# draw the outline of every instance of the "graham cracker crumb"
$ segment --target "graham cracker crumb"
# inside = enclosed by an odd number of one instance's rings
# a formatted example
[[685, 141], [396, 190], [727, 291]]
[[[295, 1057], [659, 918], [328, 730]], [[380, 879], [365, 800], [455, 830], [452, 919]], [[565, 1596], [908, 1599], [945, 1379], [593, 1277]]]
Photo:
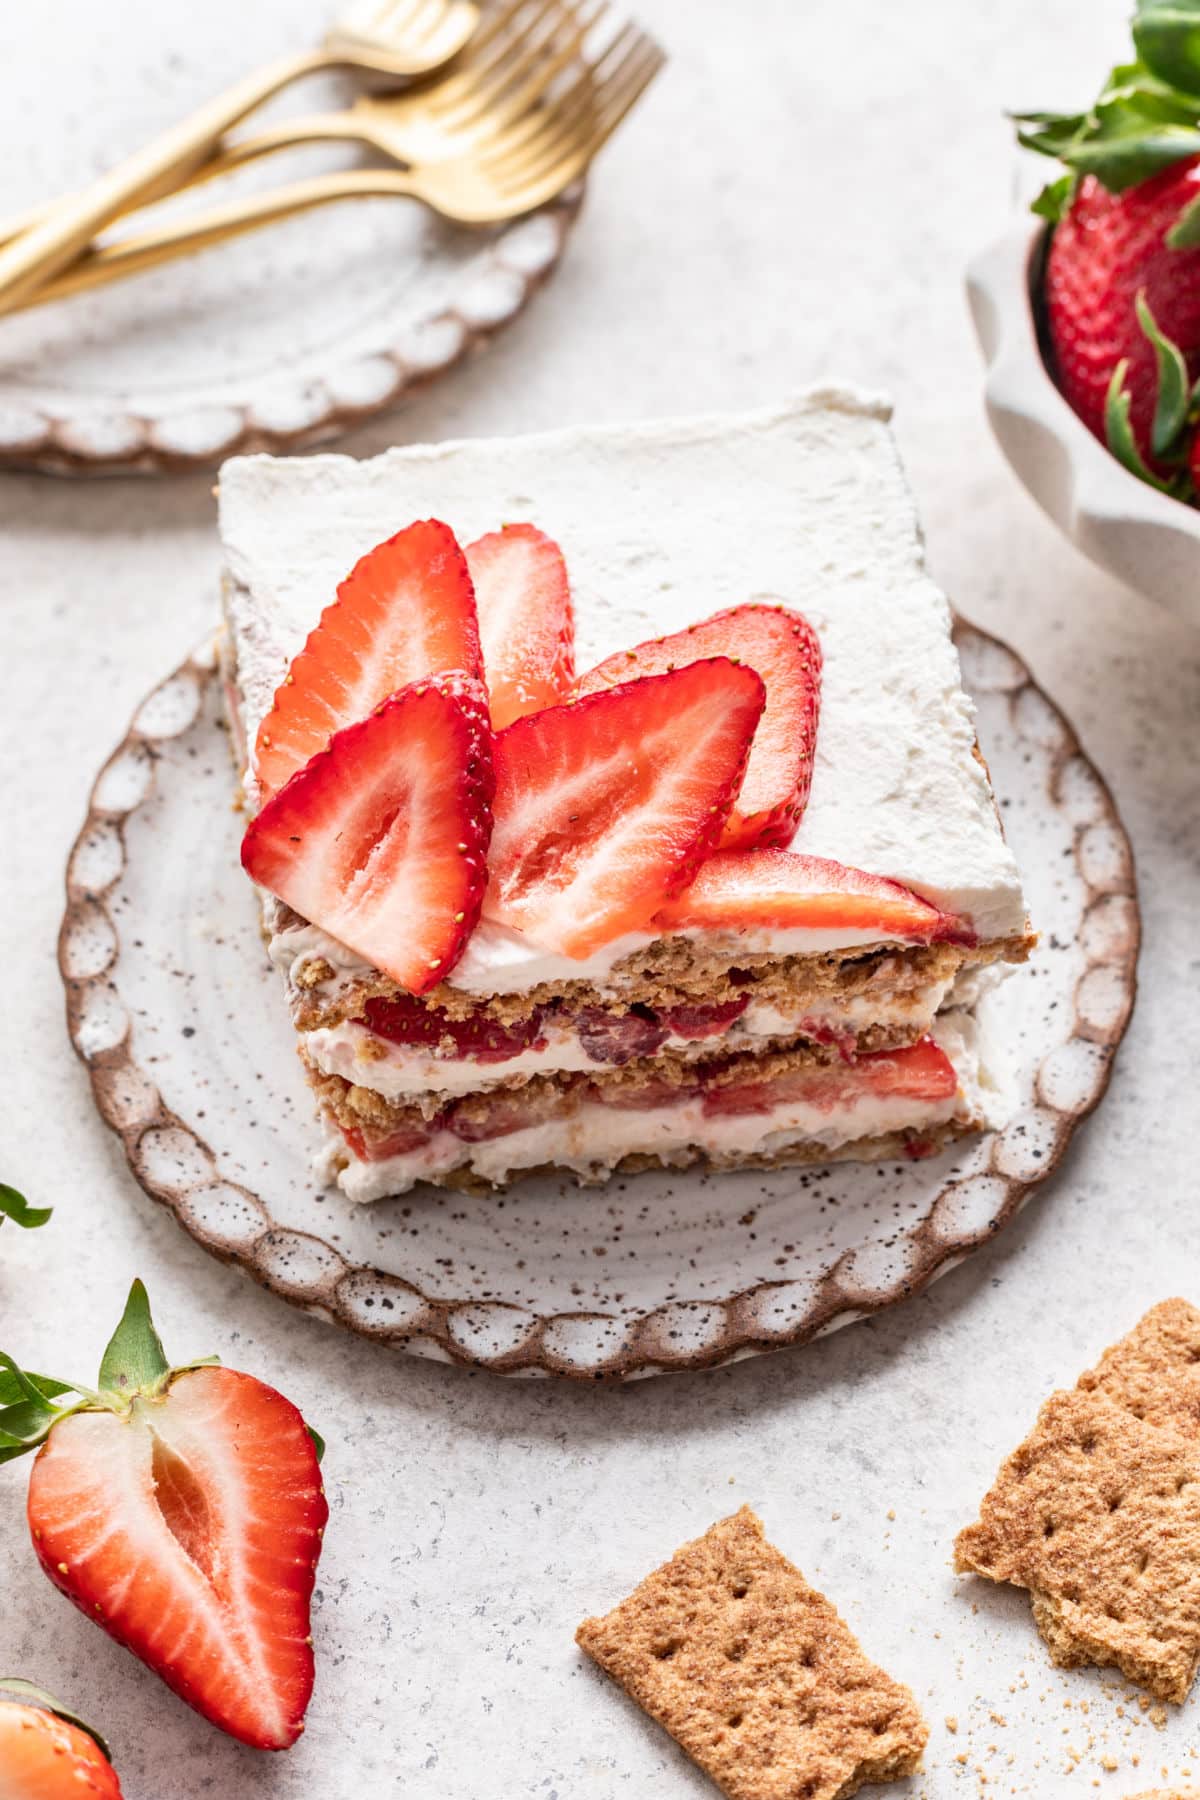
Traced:
[[834, 1608], [764, 1536], [761, 1520], [747, 1506], [686, 1545], [605, 1617], [583, 1622], [576, 1642], [666, 1730], [731, 1800], [843, 1800], [865, 1783], [902, 1778], [915, 1770], [929, 1733], [910, 1691], [869, 1661]]

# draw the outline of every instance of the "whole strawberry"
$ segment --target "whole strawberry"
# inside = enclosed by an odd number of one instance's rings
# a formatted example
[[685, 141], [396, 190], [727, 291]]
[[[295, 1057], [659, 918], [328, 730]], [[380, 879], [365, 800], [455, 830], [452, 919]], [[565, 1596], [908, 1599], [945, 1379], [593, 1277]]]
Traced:
[[135, 1281], [122, 1320], [105, 1353], [95, 1390], [27, 1373], [0, 1351], [0, 1462], [37, 1448], [26, 1507], [34, 1548], [49, 1578], [90, 1618], [143, 1661], [204, 1717], [244, 1743], [264, 1749], [285, 1749], [299, 1737], [314, 1682], [310, 1600], [328, 1511], [319, 1473], [319, 1445], [290, 1401], [252, 1376], [220, 1368], [213, 1357], [172, 1368], [154, 1328], [144, 1287]]
[[[1144, 315], [1147, 308], [1159, 332], [1181, 355], [1190, 385], [1200, 373], [1200, 73], [1194, 12], [1160, 0], [1140, 0], [1133, 28], [1137, 59], [1114, 70], [1095, 105], [1082, 114], [1018, 114], [1020, 143], [1065, 165], [1066, 173], [1042, 192], [1033, 209], [1053, 222], [1044, 262], [1040, 308], [1048, 362], [1062, 392], [1089, 429], [1132, 466], [1133, 459], [1113, 439], [1118, 426], [1125, 431], [1135, 457], [1166, 486], [1175, 464], [1159, 450], [1164, 431], [1155, 429], [1161, 363]], [[1128, 396], [1116, 420], [1112, 406], [1117, 390]], [[1171, 485], [1182, 497], [1192, 498], [1190, 481]]]
[[1126, 361], [1133, 434], [1144, 455], [1151, 455], [1151, 427], [1155, 408], [1156, 374], [1154, 349], [1138, 324], [1137, 299], [1143, 293], [1162, 331], [1181, 349], [1193, 381], [1200, 372], [1200, 249], [1173, 249], [1169, 234], [1200, 194], [1200, 157], [1193, 158], [1120, 193], [1111, 193], [1096, 176], [1088, 175], [1077, 186], [1064, 215], [1052, 234], [1046, 260], [1043, 294], [1044, 316], [1058, 384], [1074, 410], [1097, 436], [1106, 441], [1106, 398], [1117, 364]]
[[4, 1800], [121, 1800], [121, 1788], [106, 1745], [96, 1732], [45, 1692], [23, 1680], [0, 1677], [0, 1793]]

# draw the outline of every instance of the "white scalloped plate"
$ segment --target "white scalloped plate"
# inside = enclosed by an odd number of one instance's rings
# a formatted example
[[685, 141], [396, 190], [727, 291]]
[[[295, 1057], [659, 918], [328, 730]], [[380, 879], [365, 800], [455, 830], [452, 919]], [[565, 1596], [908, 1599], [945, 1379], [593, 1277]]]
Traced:
[[315, 1184], [308, 1164], [318, 1136], [277, 977], [266, 967], [253, 895], [238, 866], [239, 821], [231, 806], [232, 766], [210, 656], [190, 660], [150, 694], [95, 783], [87, 821], [70, 857], [60, 951], [71, 1039], [88, 1068], [100, 1114], [122, 1140], [135, 1177], [202, 1244], [292, 1302], [363, 1334], [417, 1353], [505, 1372], [601, 1379], [706, 1367], [804, 1340], [906, 1297], [990, 1238], [1052, 1173], [1079, 1123], [1099, 1102], [1134, 1000], [1139, 921], [1131, 850], [1105, 784], [1061, 714], [1005, 645], [961, 623], [956, 634], [1007, 827], [1024, 872], [1042, 946], [986, 1003], [1014, 1064], [1020, 1106], [1006, 1128], [919, 1163], [763, 1172], [643, 1174], [589, 1190], [542, 1177], [490, 1199], [429, 1190], [362, 1208]]
[[1083, 424], [1059, 391], [1046, 368], [1039, 342], [1034, 297], [1038, 290], [1046, 227], [1026, 219], [972, 263], [966, 281], [975, 328], [988, 364], [986, 400], [990, 423], [1006, 459], [1032, 497], [1084, 555], [1119, 579], [1194, 624], [1200, 622], [1200, 511], [1156, 490], [1127, 471]]

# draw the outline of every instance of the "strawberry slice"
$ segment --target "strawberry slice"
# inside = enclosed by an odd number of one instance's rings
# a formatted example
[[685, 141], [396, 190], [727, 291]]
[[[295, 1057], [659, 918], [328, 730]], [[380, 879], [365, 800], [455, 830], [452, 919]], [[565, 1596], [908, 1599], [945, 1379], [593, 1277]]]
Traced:
[[318, 1443], [291, 1402], [254, 1377], [202, 1363], [172, 1369], [154, 1329], [144, 1288], [135, 1281], [123, 1319], [105, 1353], [95, 1393], [27, 1376], [5, 1357], [4, 1376], [22, 1397], [4, 1416], [20, 1418], [20, 1438], [4, 1451], [8, 1457], [41, 1444], [31, 1473], [27, 1510], [35, 1550], [50, 1580], [86, 1614], [131, 1651], [204, 1717], [243, 1743], [266, 1749], [285, 1749], [299, 1737], [314, 1682], [310, 1602], [328, 1509], [321, 1485]]
[[767, 701], [754, 740], [743, 784], [725, 827], [719, 848], [789, 844], [809, 799], [819, 710], [822, 657], [818, 636], [802, 615], [781, 605], [755, 603], [728, 609], [683, 631], [651, 641], [608, 658], [581, 679], [578, 692], [586, 695], [638, 676], [669, 670], [705, 658], [723, 656], [746, 664], [763, 678]]
[[121, 1800], [121, 1787], [101, 1738], [73, 1715], [64, 1711], [52, 1697], [23, 1681], [2, 1679], [0, 1687], [22, 1698], [10, 1700], [0, 1696], [0, 1793], [4, 1800]]
[[275, 792], [343, 727], [361, 720], [398, 688], [453, 669], [481, 678], [482, 666], [472, 584], [464, 555], [451, 530], [436, 519], [414, 523], [364, 555], [344, 581], [294, 661], [257, 733], [253, 765], [265, 798]]
[[565, 562], [557, 544], [532, 524], [511, 524], [468, 545], [465, 554], [476, 596], [484, 666], [490, 698], [493, 729], [498, 731], [519, 718], [568, 699], [574, 680], [573, 612]]
[[340, 731], [261, 810], [242, 839], [242, 863], [252, 879], [416, 995], [436, 985], [458, 958], [478, 918], [485, 883], [492, 780], [486, 700], [480, 682], [455, 673], [402, 690], [365, 719]]
[[954, 1097], [959, 1083], [952, 1063], [932, 1038], [926, 1036], [910, 1047], [865, 1054], [850, 1062], [789, 1070], [781, 1074], [708, 1086], [702, 1104], [706, 1116], [765, 1114], [790, 1103], [799, 1102], [827, 1111], [851, 1105], [866, 1097], [899, 1097], [927, 1103]]
[[646, 928], [662, 904], [689, 881], [719, 835], [741, 782], [749, 746], [764, 703], [763, 683], [754, 670], [717, 658], [635, 681], [523, 718], [499, 733], [494, 745], [496, 783], [495, 822], [485, 914], [566, 956], [581, 960], [622, 934]]
[[703, 865], [691, 887], [659, 912], [654, 922], [664, 931], [702, 928], [731, 930], [800, 928], [823, 931], [871, 932], [881, 939], [972, 944], [977, 940], [966, 921], [941, 911], [897, 882], [829, 860], [777, 849], [767, 849], [744, 853], [717, 853]]

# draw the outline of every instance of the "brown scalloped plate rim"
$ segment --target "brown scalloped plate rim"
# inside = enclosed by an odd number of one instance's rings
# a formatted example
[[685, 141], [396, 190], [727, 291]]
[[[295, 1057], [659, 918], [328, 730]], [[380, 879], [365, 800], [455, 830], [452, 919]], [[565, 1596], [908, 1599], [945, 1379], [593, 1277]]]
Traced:
[[[214, 469], [231, 456], [258, 453], [290, 454], [327, 443], [380, 414], [401, 406], [409, 397], [464, 363], [522, 315], [536, 293], [557, 271], [586, 191], [582, 181], [536, 212], [513, 221], [497, 235], [470, 280], [481, 284], [498, 275], [520, 283], [520, 295], [498, 317], [472, 318], [465, 302], [453, 303], [417, 323], [408, 322], [400, 341], [354, 357], [350, 363], [304, 382], [305, 391], [320, 390], [323, 399], [315, 413], [293, 429], [272, 426], [257, 416], [258, 398], [215, 400], [210, 408], [191, 403], [150, 413], [115, 403], [102, 413], [94, 406], [75, 415], [29, 403], [25, 426], [6, 442], [0, 435], [0, 469], [73, 477], [182, 474]], [[349, 367], [380, 361], [391, 363], [395, 379], [383, 393], [358, 403], [338, 399], [336, 389]], [[227, 427], [194, 454], [171, 436], [186, 437], [188, 421], [210, 413], [227, 416]], [[530, 263], [504, 254], [518, 234], [534, 225], [547, 228], [546, 252]], [[86, 448], [86, 429], [98, 420], [105, 431], [115, 426], [120, 449]], [[447, 343], [443, 353], [414, 358], [411, 345], [422, 337], [436, 343], [440, 333]]]
[[[1084, 914], [1115, 895], [1130, 903], [1118, 949], [1087, 958], [1076, 982], [1072, 1031], [1039, 1062], [1034, 1086], [1038, 1107], [1055, 1114], [1054, 1137], [1034, 1177], [1005, 1173], [994, 1161], [1003, 1133], [990, 1133], [990, 1163], [966, 1179], [1000, 1182], [1004, 1195], [984, 1226], [948, 1236], [932, 1224], [938, 1205], [964, 1183], [952, 1180], [934, 1197], [923, 1220], [908, 1234], [917, 1254], [909, 1267], [888, 1287], [865, 1287], [852, 1280], [853, 1249], [843, 1252], [814, 1283], [810, 1301], [792, 1322], [777, 1331], [764, 1331], [754, 1316], [773, 1292], [796, 1287], [794, 1281], [756, 1283], [719, 1301], [672, 1300], [625, 1323], [619, 1345], [601, 1361], [582, 1363], [552, 1345], [555, 1328], [615, 1323], [612, 1316], [592, 1308], [534, 1317], [513, 1347], [488, 1356], [472, 1352], [454, 1332], [455, 1321], [480, 1310], [477, 1299], [441, 1300], [425, 1296], [402, 1278], [364, 1264], [352, 1265], [320, 1237], [275, 1223], [259, 1195], [245, 1186], [209, 1175], [193, 1187], [163, 1182], [140, 1149], [148, 1132], [181, 1132], [211, 1168], [216, 1159], [200, 1134], [162, 1101], [130, 1122], [123, 1119], [117, 1095], [133, 1087], [158, 1094], [154, 1083], [136, 1063], [129, 1021], [119, 1042], [92, 1053], [80, 1039], [85, 1003], [94, 988], [108, 986], [121, 941], [106, 900], [125, 872], [124, 822], [154, 792], [153, 774], [145, 791], [124, 812], [105, 807], [98, 798], [106, 773], [119, 758], [142, 749], [153, 759], [157, 742], [180, 735], [187, 725], [156, 736], [135, 723], [152, 698], [173, 683], [194, 682], [197, 714], [207, 684], [217, 678], [209, 649], [191, 656], [145, 697], [131, 727], [95, 778], [85, 820], [67, 862], [67, 901], [57, 947], [69, 1035], [89, 1074], [94, 1100], [104, 1122], [120, 1139], [131, 1171], [146, 1194], [169, 1209], [183, 1229], [219, 1260], [239, 1266], [279, 1297], [364, 1336], [437, 1359], [506, 1375], [553, 1374], [576, 1380], [609, 1381], [680, 1370], [696, 1371], [803, 1343], [914, 1296], [1001, 1231], [1059, 1167], [1076, 1130], [1107, 1092], [1116, 1053], [1135, 1005], [1141, 929], [1132, 849], [1108, 785], [1081, 747], [1076, 731], [1008, 644], [956, 617], [955, 638], [960, 648], [970, 641], [1008, 658], [1016, 674], [1006, 692], [1013, 717], [1023, 696], [1032, 695], [1061, 728], [1048, 776], [1049, 801], [1057, 807], [1064, 769], [1074, 760], [1082, 765], [1100, 797], [1101, 817], [1075, 829], [1075, 862], [1087, 899]], [[216, 1185], [232, 1191], [261, 1215], [264, 1226], [247, 1251], [231, 1250], [184, 1213], [188, 1193]], [[1054, 1106], [1040, 1081], [1050, 1057], [1079, 1041], [1099, 1056], [1091, 1094], [1074, 1107]], [[281, 1241], [310, 1245], [342, 1266], [319, 1282], [298, 1288], [275, 1275], [268, 1254]], [[72, 866], [89, 833], [115, 828], [121, 847], [121, 868], [98, 889], [72, 879]], [[349, 1285], [361, 1280], [404, 1297], [406, 1320], [400, 1327], [367, 1324], [343, 1302]], [[114, 948], [106, 965], [86, 975], [71, 974], [66, 949], [74, 932], [101, 918]], [[1100, 967], [1116, 974], [1121, 1002], [1102, 1026], [1086, 1018], [1077, 999], [1090, 974]], [[1083, 839], [1098, 824], [1114, 835], [1120, 873], [1097, 885], [1082, 866]], [[721, 1326], [700, 1348], [671, 1349], [671, 1324], [693, 1309], [723, 1314]], [[486, 1304], [491, 1314], [529, 1311], [495, 1300]]]

